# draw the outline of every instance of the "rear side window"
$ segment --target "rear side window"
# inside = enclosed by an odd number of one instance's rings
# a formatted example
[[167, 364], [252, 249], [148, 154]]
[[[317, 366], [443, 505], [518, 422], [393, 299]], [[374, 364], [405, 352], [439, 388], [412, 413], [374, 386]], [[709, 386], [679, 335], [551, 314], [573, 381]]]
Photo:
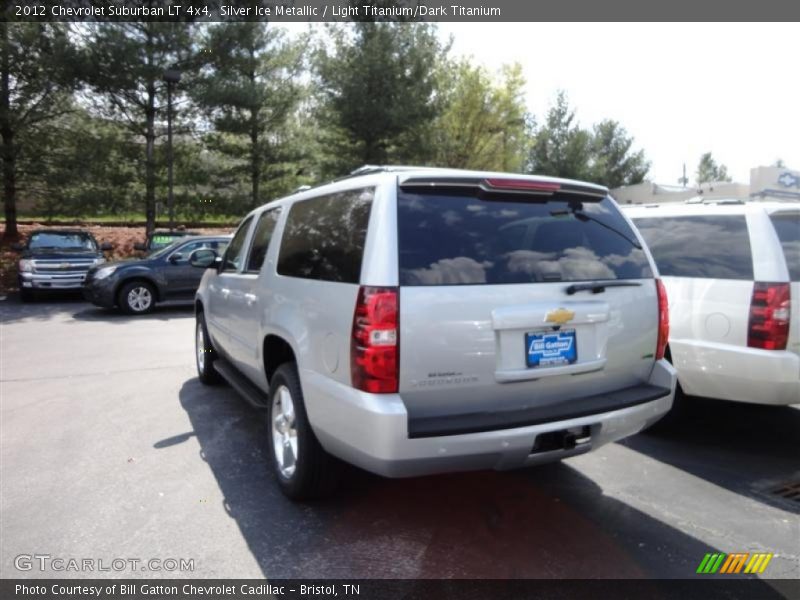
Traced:
[[776, 232], [781, 244], [789, 272], [791, 281], [800, 281], [800, 214], [796, 213], [779, 213], [771, 215], [771, 219]]
[[282, 239], [277, 271], [280, 275], [310, 279], [349, 283], [359, 283], [361, 266], [374, 188], [347, 191], [297, 202], [290, 207]]
[[267, 251], [280, 214], [280, 208], [265, 211], [260, 217], [255, 229], [246, 271], [253, 273], [259, 272], [264, 262]]
[[516, 199], [484, 200], [469, 194], [443, 193], [412, 193], [400, 191], [398, 195], [398, 219], [400, 283], [407, 286], [462, 285], [650, 278], [652, 274], [646, 255], [640, 247], [631, 228], [608, 198], [592, 202], [570, 201], [554, 196], [546, 200], [521, 201]]
[[661, 275], [666, 276], [744, 280], [753, 280], [753, 268], [750, 243], [745, 217], [738, 215], [721, 215], [717, 216], [689, 216], [658, 218], [641, 218], [634, 221], [645, 239], [656, 262]]

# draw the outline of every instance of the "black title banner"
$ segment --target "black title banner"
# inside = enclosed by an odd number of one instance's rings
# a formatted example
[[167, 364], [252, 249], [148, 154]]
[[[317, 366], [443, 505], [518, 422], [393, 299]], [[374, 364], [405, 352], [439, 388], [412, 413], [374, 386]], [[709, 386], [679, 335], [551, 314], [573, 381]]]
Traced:
[[[671, 0], [667, 2], [646, 2], [636, 0], [204, 0], [6, 0], [5, 20], [30, 22], [42, 21], [101, 22], [149, 20], [154, 21], [245, 21], [312, 22], [363, 21], [454, 22], [635, 21], [800, 21], [800, 3], [792, 0], [762, 0], [758, 2], [733, 2], [729, 0]], [[598, 29], [598, 40], [602, 38], [602, 29]]]
[[779, 580], [772, 582], [747, 578], [710, 576], [681, 580], [312, 580], [290, 579], [250, 580], [210, 580], [196, 579], [168, 580], [56, 579], [0, 580], [0, 598], [7, 600], [265, 600], [269, 599], [368, 600], [449, 600], [513, 600], [533, 598], [554, 600], [578, 598], [594, 599], [599, 598], [665, 600], [738, 600], [780, 600], [800, 597], [800, 580]]

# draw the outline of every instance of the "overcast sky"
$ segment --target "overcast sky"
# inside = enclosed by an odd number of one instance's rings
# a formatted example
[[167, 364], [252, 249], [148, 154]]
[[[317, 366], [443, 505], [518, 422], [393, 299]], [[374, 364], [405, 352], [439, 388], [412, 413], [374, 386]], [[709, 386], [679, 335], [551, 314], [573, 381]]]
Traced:
[[710, 150], [719, 162], [726, 164], [735, 181], [749, 182], [749, 168], [773, 163], [780, 156], [789, 167], [800, 170], [800, 25], [796, 24], [630, 24], [468, 23], [440, 23], [441, 34], [453, 36], [453, 54], [470, 56], [494, 70], [504, 63], [520, 62], [526, 75], [528, 105], [541, 122], [558, 89], [565, 89], [582, 125], [587, 126], [606, 117], [620, 121], [652, 161], [650, 179], [664, 184], [677, 183], [684, 161], [691, 181], [701, 154]]

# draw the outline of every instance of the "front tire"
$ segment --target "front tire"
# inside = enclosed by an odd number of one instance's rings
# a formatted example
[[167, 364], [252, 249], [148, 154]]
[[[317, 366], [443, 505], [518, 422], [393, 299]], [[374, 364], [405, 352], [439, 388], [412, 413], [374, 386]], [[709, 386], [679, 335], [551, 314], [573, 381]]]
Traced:
[[284, 495], [293, 500], [307, 500], [328, 496], [336, 489], [341, 472], [341, 463], [322, 448], [309, 423], [297, 369], [295, 363], [284, 363], [275, 372], [270, 383], [268, 426], [269, 449], [276, 478]]
[[206, 385], [214, 385], [220, 383], [221, 379], [220, 375], [214, 368], [214, 363], [218, 357], [216, 351], [213, 347], [208, 333], [203, 312], [198, 312], [196, 319], [196, 333], [195, 337], [196, 355], [196, 363], [199, 380]]
[[20, 287], [19, 292], [20, 301], [23, 303], [30, 303], [35, 301], [35, 293], [30, 289]]
[[146, 314], [150, 312], [155, 308], [156, 300], [156, 295], [154, 286], [148, 282], [142, 281], [135, 281], [123, 285], [118, 295], [118, 304], [122, 311], [128, 314], [137, 315]]

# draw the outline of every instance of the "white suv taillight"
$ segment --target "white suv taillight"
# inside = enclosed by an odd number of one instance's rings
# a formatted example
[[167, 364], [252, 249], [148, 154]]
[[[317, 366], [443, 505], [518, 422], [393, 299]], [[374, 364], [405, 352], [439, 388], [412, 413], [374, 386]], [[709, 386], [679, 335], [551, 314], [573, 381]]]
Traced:
[[353, 387], [370, 393], [394, 393], [398, 392], [399, 366], [399, 312], [398, 289], [393, 287], [380, 287], [360, 286], [354, 313], [351, 342], [351, 374]]
[[770, 350], [784, 350], [787, 345], [790, 321], [790, 283], [771, 283], [755, 282], [751, 299], [747, 347], [759, 348]]
[[666, 291], [662, 281], [657, 278], [656, 283], [657, 289], [659, 317], [658, 322], [658, 332], [656, 354], [656, 360], [664, 359], [669, 333], [669, 322], [668, 301]]

